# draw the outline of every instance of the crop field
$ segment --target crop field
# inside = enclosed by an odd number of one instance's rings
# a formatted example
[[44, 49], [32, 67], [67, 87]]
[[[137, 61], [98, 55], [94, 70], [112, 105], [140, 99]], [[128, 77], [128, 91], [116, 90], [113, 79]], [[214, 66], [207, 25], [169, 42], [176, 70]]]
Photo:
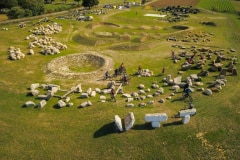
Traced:
[[231, 0], [214, 0], [210, 1], [206, 0], [201, 0], [198, 4], [198, 6], [204, 8], [208, 10], [216, 11], [225, 12], [235, 12], [235, 10], [234, 5], [233, 5]]
[[149, 4], [153, 5], [151, 6], [159, 7], [174, 6], [179, 6], [177, 5], [184, 6], [194, 6], [198, 4], [199, 0], [177, 0], [179, 1], [173, 0], [166, 0], [168, 1], [164, 0], [158, 0], [156, 1], [155, 1]]
[[[238, 14], [203, 11], [180, 18], [174, 18], [169, 12], [166, 17], [158, 17], [144, 16], [148, 14], [157, 15], [163, 14], [156, 10], [147, 9], [143, 6], [132, 6], [127, 9], [106, 9], [94, 7], [91, 11], [86, 11], [86, 16], [93, 16], [93, 21], [80, 21], [68, 18], [77, 12], [70, 12], [63, 16], [49, 17], [49, 21], [39, 23], [40, 19], [24, 19], [25, 27], [20, 27], [19, 23], [1, 24], [0, 37], [0, 151], [0, 159], [26, 160], [33, 159], [45, 160], [86, 159], [112, 160], [135, 159], [195, 160], [216, 159], [226, 160], [231, 159], [235, 160], [240, 159], [240, 122], [239, 89], [240, 23]], [[196, 109], [196, 114], [191, 116], [188, 123], [183, 124], [183, 117], [179, 117], [179, 111], [188, 109], [191, 101], [182, 97], [183, 88], [173, 88], [173, 84], [180, 85], [185, 84], [188, 80], [191, 85], [192, 106]], [[114, 122], [116, 114], [123, 122], [126, 116], [131, 111], [134, 115], [135, 120], [132, 127], [126, 131], [118, 131]], [[159, 127], [152, 127], [151, 123], [145, 121], [145, 114], [164, 113], [168, 116], [166, 121], [161, 122]], [[122, 63], [125, 67], [128, 78], [128, 84], [121, 81], [123, 75], [104, 80], [104, 74], [107, 70], [112, 76]], [[116, 96], [116, 102], [112, 101], [108, 89], [114, 80], [116, 90], [123, 82], [123, 88]], [[184, 1], [179, 1], [180, 5], [196, 5], [199, 1], [189, 4]], [[141, 72], [140, 76], [136, 74], [140, 65], [145, 72]], [[173, 1], [165, 1], [165, 5], [173, 5]], [[110, 1], [105, 0], [100, 3], [105, 4]], [[34, 105], [26, 105], [30, 100]], [[199, 76], [202, 71], [208, 74]], [[183, 68], [187, 65], [192, 64], [187, 68]], [[46, 100], [43, 106], [42, 99]]]

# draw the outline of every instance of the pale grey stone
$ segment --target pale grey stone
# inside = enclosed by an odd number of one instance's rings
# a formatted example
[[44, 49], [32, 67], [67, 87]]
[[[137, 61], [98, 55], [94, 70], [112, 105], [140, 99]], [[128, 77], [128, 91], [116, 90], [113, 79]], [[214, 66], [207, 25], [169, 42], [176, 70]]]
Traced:
[[197, 114], [196, 113], [196, 108], [191, 108], [193, 109], [180, 110], [178, 113], [179, 117], [182, 117], [186, 115], [191, 115], [189, 116]]
[[132, 103], [127, 103], [126, 106], [129, 107], [134, 107], [134, 104]]
[[206, 89], [204, 92], [204, 94], [208, 95], [212, 95], [212, 90], [210, 89]]
[[88, 93], [82, 93], [80, 96], [80, 98], [88, 98], [88, 96], [89, 98]]
[[133, 127], [135, 120], [135, 118], [133, 112], [130, 112], [130, 113], [126, 115], [124, 119], [125, 129], [127, 131]]
[[145, 88], [144, 84], [139, 84], [138, 88], [140, 89], [144, 89]]
[[47, 104], [46, 100], [42, 100], [42, 102], [41, 100], [37, 106], [38, 108], [42, 108]]
[[155, 113], [151, 114], [146, 114], [145, 117], [145, 121], [148, 122], [154, 122], [159, 121], [157, 122], [165, 121], [169, 118], [168, 117], [166, 113]]
[[33, 107], [37, 105], [35, 103], [31, 101], [26, 101], [28, 102], [25, 102], [24, 106], [27, 107]]
[[190, 115], [186, 115], [182, 117], [182, 121], [180, 121], [184, 124], [185, 124], [189, 123], [190, 119]]
[[59, 100], [57, 104], [59, 108], [60, 107], [61, 108], [66, 106], [67, 105], [63, 100]]
[[159, 101], [160, 103], [164, 103], [165, 101], [162, 97]]
[[160, 126], [160, 122], [158, 121], [153, 121], [152, 123], [151, 121], [151, 126], [154, 128], [159, 128]]
[[131, 98], [131, 95], [126, 93], [121, 95], [123, 96], [121, 97], [127, 98]]
[[115, 125], [119, 131], [123, 131], [122, 123], [121, 118], [117, 115], [115, 115], [114, 118]]

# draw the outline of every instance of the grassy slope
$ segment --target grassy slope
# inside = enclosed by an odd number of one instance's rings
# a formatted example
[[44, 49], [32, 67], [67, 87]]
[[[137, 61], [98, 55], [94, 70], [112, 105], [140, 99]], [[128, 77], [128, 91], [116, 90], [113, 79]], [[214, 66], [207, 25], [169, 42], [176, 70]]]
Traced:
[[[171, 49], [171, 43], [167, 43], [165, 39], [172, 31], [168, 23], [157, 21], [153, 18], [142, 17], [145, 11], [134, 9], [127, 12], [121, 12], [104, 20], [124, 26], [133, 27], [133, 29], [120, 29], [100, 27], [93, 31], [114, 31], [135, 35], [137, 39], [144, 33], [151, 34], [157, 34], [159, 40], [150, 40], [145, 43], [158, 44], [149, 50], [137, 51], [108, 51], [109, 45], [91, 47], [78, 44], [70, 39], [76, 34], [86, 32], [93, 35], [91, 30], [85, 28], [88, 23], [79, 23], [74, 21], [58, 20], [63, 26], [63, 32], [51, 36], [68, 45], [69, 49], [56, 56], [44, 56], [37, 54], [33, 56], [28, 56], [20, 61], [8, 61], [6, 49], [11, 45], [26, 51], [27, 42], [22, 39], [28, 34], [28, 29], [17, 29], [12, 24], [8, 32], [0, 31], [1, 37], [0, 42], [1, 46], [0, 51], [0, 73], [1, 77], [0, 84], [0, 159], [123, 159], [215, 159], [236, 159], [240, 156], [238, 150], [240, 149], [239, 140], [240, 109], [237, 105], [239, 101], [238, 89], [240, 84], [237, 77], [228, 77], [228, 83], [224, 90], [209, 97], [205, 96], [198, 92], [193, 94], [194, 101], [198, 114], [191, 118], [189, 125], [178, 125], [178, 119], [171, 118], [178, 110], [183, 108], [185, 104], [181, 101], [169, 102], [162, 104], [157, 103], [153, 106], [148, 106], [144, 108], [135, 107], [130, 109], [126, 108], [124, 100], [119, 98], [117, 103], [97, 103], [98, 97], [89, 99], [94, 103], [92, 107], [81, 109], [76, 107], [86, 100], [78, 99], [79, 94], [74, 94], [71, 98], [75, 105], [70, 108], [56, 109], [52, 107], [56, 104], [57, 99], [50, 100], [45, 108], [40, 110], [31, 108], [21, 108], [22, 104], [28, 100], [38, 101], [31, 97], [26, 97], [27, 89], [31, 83], [38, 82], [42, 83], [46, 82], [41, 67], [51, 59], [63, 55], [90, 50], [95, 50], [113, 57], [116, 67], [124, 61], [129, 73], [134, 73], [140, 63], [144, 68], [148, 68], [158, 73], [164, 65], [168, 65], [166, 72], [175, 75], [179, 66], [174, 64], [168, 59]], [[180, 22], [179, 24], [193, 26], [193, 31], [198, 32], [202, 31], [214, 33], [216, 36], [209, 45], [219, 48], [234, 48], [239, 52], [239, 21], [232, 15], [202, 13], [194, 16], [187, 22]], [[122, 118], [130, 111], [134, 112], [136, 120], [133, 130], [119, 134], [114, 132], [112, 126], [113, 118], [116, 113]], [[168, 122], [164, 123], [163, 127], [154, 130], [145, 125], [144, 118], [145, 113], [166, 112], [169, 117]], [[149, 87], [153, 81], [160, 82], [163, 77], [157, 77], [145, 78], [132, 78], [131, 85], [125, 88], [126, 92], [137, 91], [137, 84], [142, 83]], [[50, 83], [57, 83], [67, 89], [81, 82], [76, 80], [55, 80]], [[201, 21], [213, 21], [219, 26], [216, 28], [202, 26], [198, 23]], [[142, 25], [151, 27], [160, 25], [164, 30], [151, 30], [135, 29]], [[104, 87], [82, 81], [84, 91], [89, 87]], [[171, 92], [166, 88], [166, 93], [158, 98], [165, 97]], [[208, 79], [212, 79], [213, 73]], [[146, 57], [146, 61], [141, 59]], [[176, 95], [176, 99], [181, 95]], [[137, 17], [134, 15], [138, 12]]]

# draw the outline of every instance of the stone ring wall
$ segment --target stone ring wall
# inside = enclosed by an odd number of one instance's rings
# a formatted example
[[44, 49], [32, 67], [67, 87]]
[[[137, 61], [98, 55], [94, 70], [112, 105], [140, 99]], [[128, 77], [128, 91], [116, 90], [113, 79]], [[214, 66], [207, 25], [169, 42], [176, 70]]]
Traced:
[[[75, 79], [92, 80], [90, 81], [102, 79], [104, 75], [107, 70], [111, 70], [113, 67], [113, 62], [111, 58], [101, 55], [95, 52], [90, 52], [86, 53], [81, 53], [73, 54], [56, 58], [50, 61], [45, 67], [45, 72], [49, 77], [63, 79]], [[71, 66], [82, 67], [87, 64], [92, 65], [97, 69], [89, 72], [80, 72], [71, 70]]]

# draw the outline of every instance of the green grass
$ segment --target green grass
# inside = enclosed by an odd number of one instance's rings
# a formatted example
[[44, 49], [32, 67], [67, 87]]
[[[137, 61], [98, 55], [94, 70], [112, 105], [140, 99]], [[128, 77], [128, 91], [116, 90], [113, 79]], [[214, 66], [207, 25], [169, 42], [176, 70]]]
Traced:
[[[114, 68], [118, 67], [123, 61], [129, 75], [137, 72], [137, 67], [141, 64], [143, 68], [151, 69], [156, 75], [165, 67], [166, 71], [164, 76], [140, 77], [131, 76], [130, 85], [124, 87], [124, 92], [131, 93], [138, 90], [137, 86], [142, 83], [151, 90], [150, 95], [156, 90], [150, 87], [155, 80], [159, 86], [163, 85], [162, 79], [168, 74], [176, 77], [184, 58], [175, 65], [170, 59], [172, 49], [177, 53], [183, 50], [170, 47], [175, 43], [186, 46], [189, 52], [192, 45], [199, 47], [209, 47], [213, 49], [221, 49], [228, 50], [233, 47], [238, 52], [226, 54], [228, 56], [239, 55], [239, 32], [240, 22], [235, 14], [219, 13], [207, 13], [203, 12], [196, 15], [191, 15], [189, 20], [172, 24], [149, 17], [144, 17], [143, 14], [155, 11], [143, 10], [140, 6], [127, 11], [112, 10], [106, 15], [94, 15], [94, 22], [81, 22], [59, 19], [51, 19], [63, 25], [63, 31], [58, 34], [49, 35], [58, 41], [67, 45], [68, 49], [57, 55], [47, 56], [39, 54], [40, 48], [36, 48], [36, 54], [32, 56], [28, 55], [23, 59], [18, 61], [11, 61], [7, 59], [7, 51], [9, 46], [20, 47], [25, 54], [28, 50], [27, 46], [29, 41], [24, 40], [32, 26], [22, 29], [17, 28], [15, 24], [4, 26], [10, 29], [6, 31], [0, 30], [0, 69], [0, 127], [0, 159], [239, 159], [240, 140], [239, 95], [239, 76], [227, 76], [228, 81], [223, 90], [210, 96], [206, 96], [199, 92], [191, 93], [198, 113], [192, 117], [189, 124], [183, 125], [179, 123], [180, 119], [172, 118], [179, 110], [187, 106], [181, 99], [181, 93], [176, 94], [171, 101], [167, 101], [163, 104], [156, 102], [161, 98], [165, 98], [172, 92], [169, 87], [164, 87], [165, 93], [154, 99], [155, 103], [142, 108], [137, 106], [140, 102], [134, 100], [135, 108], [125, 108], [126, 102], [121, 96], [117, 94], [117, 103], [109, 102], [103, 103], [99, 102], [99, 95], [85, 99], [80, 99], [80, 93], [70, 95], [73, 106], [60, 109], [53, 108], [59, 99], [51, 98], [43, 109], [30, 108], [23, 108], [22, 105], [27, 101], [39, 102], [35, 97], [27, 96], [29, 86], [33, 83], [51, 83], [60, 85], [62, 89], [69, 90], [81, 82], [84, 92], [89, 88], [105, 88], [107, 83], [95, 83], [82, 79], [47, 79], [42, 68], [51, 60], [58, 57], [76, 53], [84, 53], [88, 51], [95, 51], [110, 57], [114, 60]], [[133, 112], [136, 120], [132, 129], [127, 132], [120, 133], [114, 132], [113, 121], [116, 114], [123, 118], [129, 112]], [[168, 36], [175, 36], [179, 39], [189, 34], [202, 34], [204, 33], [214, 33], [210, 42], [189, 43], [165, 41]], [[152, 129], [149, 124], [145, 124], [144, 115], [148, 113], [168, 113], [168, 121], [163, 123], [160, 128]], [[118, 35], [129, 34], [130, 40], [121, 40], [116, 36], [111, 41], [107, 38], [94, 36], [94, 32], [114, 32]], [[110, 50], [111, 46], [147, 46], [141, 50], [127, 50], [123, 49], [115, 50]], [[120, 25], [120, 27], [101, 25], [93, 29], [86, 28], [89, 24], [102, 21]], [[208, 87], [206, 83], [213, 80], [218, 73], [213, 71], [208, 77], [203, 78], [204, 88]], [[89, 99], [94, 105], [79, 110], [78, 106]], [[189, 26], [190, 30], [178, 31], [171, 28], [175, 25]], [[216, 23], [216, 27], [201, 25], [200, 21], [212, 21]], [[182, 74], [183, 78], [200, 71], [196, 70], [190, 70]], [[82, 72], [81, 68], [72, 65], [71, 70]], [[146, 34], [148, 38], [143, 42], [138, 41]], [[91, 71], [93, 67], [85, 67], [83, 71]], [[94, 45], [95, 41], [104, 41], [105, 43]], [[62, 95], [66, 92], [57, 92], [58, 95]], [[222, 61], [225, 66], [229, 61]], [[46, 90], [40, 90], [43, 95]], [[109, 99], [111, 95], [105, 95]], [[148, 102], [149, 98], [143, 101]], [[151, 29], [156, 27], [160, 29]]]

